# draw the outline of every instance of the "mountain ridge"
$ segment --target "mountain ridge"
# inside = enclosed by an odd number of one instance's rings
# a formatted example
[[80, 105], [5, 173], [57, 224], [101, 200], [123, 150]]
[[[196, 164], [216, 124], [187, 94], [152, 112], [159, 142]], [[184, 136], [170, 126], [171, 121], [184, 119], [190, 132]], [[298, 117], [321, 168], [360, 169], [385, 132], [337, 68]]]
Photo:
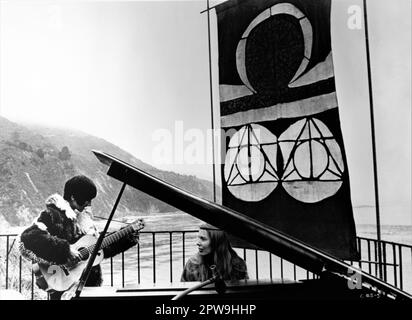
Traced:
[[[95, 182], [98, 189], [98, 195], [93, 201], [93, 212], [99, 216], [107, 217], [111, 210], [122, 184], [106, 174], [108, 167], [100, 163], [90, 150], [99, 150], [108, 153], [163, 180], [203, 198], [211, 200], [212, 196], [213, 184], [209, 181], [200, 179], [194, 176], [160, 170], [142, 161], [115, 145], [101, 138], [79, 131], [57, 128], [49, 128], [38, 125], [22, 124], [13, 122], [0, 116], [0, 225], [18, 226], [30, 223], [44, 208], [44, 201], [52, 193], [62, 193], [65, 181], [76, 174], [83, 174], [89, 177]], [[116, 215], [118, 217], [134, 215], [147, 215], [152, 213], [173, 212], [178, 210], [131, 187], [127, 187], [120, 202]]]

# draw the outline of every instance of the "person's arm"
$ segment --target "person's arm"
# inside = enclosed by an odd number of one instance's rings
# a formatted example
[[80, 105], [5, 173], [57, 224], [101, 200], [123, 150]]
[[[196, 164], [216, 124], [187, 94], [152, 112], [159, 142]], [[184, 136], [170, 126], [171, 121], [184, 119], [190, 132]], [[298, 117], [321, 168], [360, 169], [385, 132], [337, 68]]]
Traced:
[[46, 261], [58, 264], [64, 264], [71, 256], [70, 244], [67, 240], [59, 238], [50, 234], [48, 230], [53, 222], [52, 214], [50, 212], [44, 211], [35, 222], [21, 233], [20, 240], [23, 245], [21, 248], [21, 252], [24, 257], [31, 253], [37, 257]]

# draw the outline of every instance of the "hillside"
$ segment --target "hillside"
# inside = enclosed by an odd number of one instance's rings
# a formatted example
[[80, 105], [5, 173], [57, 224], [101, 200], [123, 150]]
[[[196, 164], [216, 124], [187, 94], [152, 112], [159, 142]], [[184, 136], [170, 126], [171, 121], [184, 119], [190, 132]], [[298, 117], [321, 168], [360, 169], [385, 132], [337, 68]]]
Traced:
[[[102, 139], [80, 132], [51, 128], [16, 124], [0, 116], [0, 223], [2, 227], [24, 225], [30, 223], [34, 218], [44, 207], [44, 201], [47, 196], [53, 193], [62, 193], [64, 182], [73, 175], [83, 174], [91, 178], [98, 187], [98, 196], [93, 201], [93, 213], [98, 216], [108, 216], [122, 184], [106, 174], [107, 168], [96, 159], [91, 150], [95, 149], [109, 153], [151, 174], [183, 189], [207, 199], [212, 199], [212, 183], [195, 177], [159, 170], [143, 162], [116, 146]], [[118, 208], [116, 217], [135, 215], [144, 215], [157, 212], [170, 212], [176, 209], [133, 188], [127, 187]]]

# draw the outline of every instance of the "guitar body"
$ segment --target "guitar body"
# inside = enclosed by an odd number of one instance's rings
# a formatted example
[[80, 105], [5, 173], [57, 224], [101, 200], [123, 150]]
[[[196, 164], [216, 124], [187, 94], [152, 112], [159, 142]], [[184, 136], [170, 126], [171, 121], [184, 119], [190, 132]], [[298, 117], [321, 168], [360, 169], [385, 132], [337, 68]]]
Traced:
[[[37, 278], [36, 282], [39, 287], [44, 290], [64, 291], [68, 289], [81, 278], [81, 276], [87, 265], [90, 255], [85, 259], [75, 264], [57, 265], [42, 264], [40, 263], [33, 265], [33, 270]], [[85, 235], [71, 246], [80, 251], [80, 250], [96, 243], [96, 238], [92, 235]], [[97, 255], [92, 266], [98, 265], [104, 258], [103, 250], [100, 250]]]
[[[86, 248], [96, 243], [97, 239], [95, 236], [91, 235], [85, 235], [77, 241], [73, 246], [76, 250], [80, 251], [81, 249]], [[97, 254], [93, 264], [93, 266], [100, 264], [104, 257], [103, 252], [103, 250], [100, 250]], [[81, 262], [82, 263], [86, 266], [87, 264], [88, 259]]]

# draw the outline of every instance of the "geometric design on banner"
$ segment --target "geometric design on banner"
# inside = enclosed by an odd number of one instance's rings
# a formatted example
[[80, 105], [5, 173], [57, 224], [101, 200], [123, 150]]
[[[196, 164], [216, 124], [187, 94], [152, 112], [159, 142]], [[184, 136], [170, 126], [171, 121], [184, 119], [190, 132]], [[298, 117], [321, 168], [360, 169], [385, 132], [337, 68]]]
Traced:
[[241, 200], [254, 202], [259, 201], [267, 197], [277, 186], [279, 179], [276, 172], [277, 138], [267, 129], [261, 125], [253, 124], [249, 124], [242, 127], [231, 137], [226, 155], [224, 167], [224, 177], [229, 191], [237, 198]]
[[344, 171], [343, 158], [339, 145], [325, 124], [319, 120], [314, 118], [304, 118], [291, 125], [279, 138], [279, 145], [284, 161], [284, 165], [282, 179], [282, 185], [289, 195], [297, 200], [308, 203], [312, 203], [320, 201], [333, 195], [339, 190], [342, 184], [342, 176]]

